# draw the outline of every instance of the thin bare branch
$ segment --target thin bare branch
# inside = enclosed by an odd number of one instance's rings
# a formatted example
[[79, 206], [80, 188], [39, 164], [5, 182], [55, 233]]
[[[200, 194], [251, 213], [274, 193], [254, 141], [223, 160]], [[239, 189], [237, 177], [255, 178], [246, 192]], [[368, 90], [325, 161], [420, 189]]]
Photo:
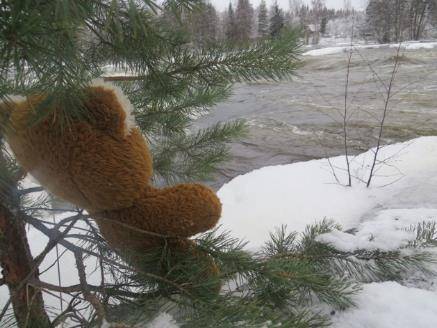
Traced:
[[348, 181], [347, 186], [352, 187], [352, 181], [350, 165], [349, 159], [348, 138], [347, 122], [348, 112], [348, 100], [349, 82], [351, 66], [351, 62], [353, 54], [353, 46], [354, 24], [354, 19], [352, 25], [352, 31], [348, 59], [346, 75], [345, 89], [344, 94], [344, 101], [343, 124], [343, 141], [345, 154], [345, 158], [348, 176]]
[[371, 168], [367, 182], [366, 186], [369, 187], [373, 178], [374, 174], [375, 167], [377, 163], [377, 157], [379, 153], [381, 147], [382, 137], [384, 129], [384, 124], [386, 119], [390, 101], [391, 97], [391, 93], [395, 79], [399, 66], [400, 52], [402, 43], [400, 42], [396, 52], [395, 61], [392, 72], [389, 84], [387, 90], [382, 117], [379, 126], [379, 130], [378, 137]]

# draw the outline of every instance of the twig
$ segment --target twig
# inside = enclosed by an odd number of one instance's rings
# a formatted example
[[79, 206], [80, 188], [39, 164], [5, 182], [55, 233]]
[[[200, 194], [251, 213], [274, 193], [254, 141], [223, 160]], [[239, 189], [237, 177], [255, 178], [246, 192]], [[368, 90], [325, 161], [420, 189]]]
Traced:
[[[106, 300], [106, 299], [105, 280], [104, 266], [105, 264], [102, 258], [103, 258], [103, 251], [100, 243], [97, 244], [98, 250], [101, 256], [99, 258], [100, 278], [101, 281], [100, 286], [101, 292], [104, 299]], [[89, 226], [94, 238], [101, 238], [99, 234], [96, 229], [90, 222], [86, 221], [86, 224]]]
[[[58, 283], [60, 287], [62, 284], [61, 278], [60, 263], [60, 257], [58, 244], [57, 243], [55, 248], [56, 254], [56, 259], [57, 273]], [[63, 311], [63, 306], [62, 295], [60, 292], [60, 309], [62, 313]], [[53, 223], [56, 223], [55, 216], [54, 214], [53, 217]]]
[[[62, 293], [69, 294], [77, 292], [82, 292], [82, 286], [81, 284], [66, 286], [59, 286], [38, 280], [30, 280], [29, 284], [36, 287]], [[144, 295], [140, 293], [137, 293], [125, 290], [120, 290], [119, 287], [132, 287], [129, 285], [124, 285], [118, 284], [116, 285], [107, 285], [104, 287], [106, 292], [111, 295], [118, 295], [128, 297], [138, 297]], [[102, 292], [101, 286], [91, 285], [87, 283], [87, 287], [89, 291], [98, 292]]]
[[52, 321], [51, 326], [52, 327], [56, 327], [63, 321], [64, 321], [67, 316], [68, 313], [73, 312], [73, 309], [80, 303], [80, 299], [78, 302], [77, 298], [78, 294], [73, 297], [72, 298], [64, 311], [63, 311]]
[[353, 45], [354, 23], [353, 19], [352, 25], [352, 29], [351, 40], [348, 58], [346, 78], [344, 97], [344, 102], [343, 125], [343, 138], [345, 155], [345, 159], [347, 168], [348, 178], [348, 182], [347, 186], [352, 186], [352, 179], [351, 175], [349, 158], [348, 145], [347, 140], [348, 142], [347, 124], [348, 96], [351, 61], [353, 54]]
[[86, 275], [85, 266], [83, 262], [83, 253], [75, 251], [74, 255], [77, 269], [79, 277], [81, 291], [85, 298], [94, 308], [96, 312], [99, 324], [101, 324], [105, 318], [105, 310], [103, 306], [99, 300], [95, 295], [91, 293], [89, 286], [86, 280]]
[[[42, 270], [40, 270], [39, 274], [41, 275], [48, 271], [54, 266], [56, 265], [56, 264], [68, 250], [66, 249], [64, 249], [56, 258], [50, 265]], [[63, 238], [67, 238], [69, 236], [68, 234]]]
[[333, 175], [337, 183], [341, 185], [341, 184], [340, 180], [339, 180], [334, 167], [333, 166], [331, 161], [329, 157], [328, 156], [327, 160], [331, 170], [331, 172]]
[[103, 79], [106, 82], [114, 82], [131, 81], [138, 81], [143, 80], [147, 77], [145, 76], [130, 76], [126, 75], [124, 76], [104, 76]]
[[3, 318], [7, 311], [11, 303], [11, 299], [9, 296], [9, 298], [5, 304], [0, 314], [0, 323], [3, 319]]
[[45, 190], [43, 187], [31, 187], [33, 188], [29, 188], [18, 190], [18, 194], [19, 196], [23, 196], [28, 194], [37, 192], [41, 192]]
[[[106, 257], [101, 257], [101, 255], [92, 251], [82, 248], [67, 241], [63, 239], [59, 239], [58, 243], [67, 249], [74, 254], [85, 254], [90, 255], [96, 258], [102, 258], [104, 262], [113, 265], [122, 269], [131, 271], [132, 269], [128, 266], [116, 261], [110, 259]], [[54, 228], [50, 229], [48, 228], [38, 220], [30, 216], [21, 213], [23, 219], [45, 235], [51, 240], [57, 238], [61, 233]], [[147, 272], [141, 272], [141, 274], [152, 279], [160, 281], [172, 286], [179, 290], [182, 293], [192, 298], [195, 298], [190, 292], [182, 287], [178, 284], [163, 277]]]
[[389, 84], [387, 88], [387, 91], [384, 104], [383, 116], [380, 122], [379, 128], [379, 132], [377, 141], [377, 145], [375, 150], [371, 169], [370, 171], [368, 180], [366, 186], [369, 187], [371, 183], [373, 176], [378, 154], [381, 147], [381, 143], [384, 127], [385, 120], [387, 115], [388, 108], [391, 97], [391, 93], [396, 74], [399, 66], [399, 57], [401, 46], [400, 42], [396, 54], [395, 61], [394, 65]]

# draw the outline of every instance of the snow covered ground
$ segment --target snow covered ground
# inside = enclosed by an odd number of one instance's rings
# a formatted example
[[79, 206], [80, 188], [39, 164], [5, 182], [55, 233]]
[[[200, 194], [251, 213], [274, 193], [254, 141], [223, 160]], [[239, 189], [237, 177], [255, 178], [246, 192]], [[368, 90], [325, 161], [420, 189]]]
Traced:
[[[310, 50], [303, 53], [303, 56], [322, 56], [334, 54], [348, 51], [351, 45], [343, 42], [334, 46], [329, 47], [325, 47], [318, 49]], [[401, 43], [401, 49], [407, 50], [428, 49], [432, 49], [437, 47], [437, 42], [408, 41]], [[354, 43], [352, 48], [359, 49], [366, 49], [389, 48], [398, 48], [400, 43], [384, 44], [370, 44]]]
[[[381, 149], [375, 177], [370, 188], [366, 188], [364, 182], [368, 176], [373, 154], [372, 150], [354, 157], [351, 162], [351, 170], [354, 177], [352, 187], [345, 187], [337, 182], [332, 169], [342, 184], [347, 182], [345, 156], [278, 166], [266, 167], [235, 178], [220, 189], [218, 194], [223, 204], [222, 228], [248, 241], [250, 248], [256, 249], [268, 239], [269, 233], [285, 223], [290, 231], [301, 231], [308, 225], [326, 218], [333, 219], [347, 229], [356, 229], [355, 235], [338, 231], [320, 236], [320, 240], [331, 243], [341, 250], [353, 250], [359, 248], [390, 250], [406, 244], [415, 238], [415, 234], [409, 229], [424, 221], [437, 221], [437, 137], [422, 137], [408, 142], [387, 146]], [[364, 328], [408, 328], [431, 328], [437, 325], [437, 280], [417, 286], [413, 283], [406, 287], [394, 282], [376, 283], [365, 285], [361, 293], [356, 296], [357, 307], [336, 314], [333, 318], [335, 328], [357, 327]]]
[[436, 291], [429, 291], [412, 287], [406, 287], [394, 282], [386, 282], [382, 283], [373, 283], [365, 285], [361, 293], [356, 298], [357, 307], [338, 314], [332, 317], [333, 323], [333, 327], [338, 328], [430, 328], [436, 327], [437, 319], [437, 295]]

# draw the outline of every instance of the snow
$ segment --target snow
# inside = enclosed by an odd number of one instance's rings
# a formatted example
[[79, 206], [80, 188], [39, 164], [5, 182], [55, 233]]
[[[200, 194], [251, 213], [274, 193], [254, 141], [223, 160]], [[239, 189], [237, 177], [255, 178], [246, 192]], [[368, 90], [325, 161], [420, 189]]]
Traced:
[[408, 50], [427, 49], [432, 49], [436, 47], [437, 47], [437, 42], [410, 42], [405, 45], [405, 49]]
[[[362, 181], [367, 179], [373, 155], [372, 149], [351, 159], [352, 187], [346, 187], [336, 182], [329, 163], [335, 168], [336, 174], [340, 181], [346, 184], [345, 161], [344, 156], [318, 160], [262, 168], [236, 178], [222, 187], [218, 193], [223, 205], [222, 228], [231, 231], [239, 237], [247, 240], [252, 248], [258, 248], [267, 240], [271, 231], [282, 225], [287, 225], [288, 229], [294, 231], [303, 231], [306, 225], [319, 221], [325, 218], [333, 219], [346, 229], [358, 228], [359, 232], [353, 238], [356, 247], [365, 244], [371, 233], [374, 237], [373, 248], [387, 249], [399, 246], [411, 239], [413, 234], [402, 230], [421, 222], [437, 218], [437, 200], [434, 196], [437, 191], [437, 137], [422, 137], [409, 142], [392, 145], [381, 148], [379, 158], [384, 163], [377, 166], [376, 175], [369, 189]], [[335, 238], [339, 239], [342, 234], [336, 234]]]
[[[303, 53], [303, 56], [322, 56], [340, 53], [349, 51], [350, 47], [350, 44], [344, 45], [336, 45], [338, 46], [326, 47], [307, 51]], [[412, 41], [409, 41], [401, 43], [401, 49], [409, 50], [428, 49], [432, 49], [437, 47], [437, 42], [428, 42]], [[358, 50], [363, 49], [391, 48], [398, 48], [400, 43], [386, 44], [357, 44], [353, 44], [353, 48]]]
[[177, 328], [179, 327], [171, 315], [167, 313], [163, 312], [145, 327], [150, 328]]
[[[178, 328], [179, 326], [171, 315], [165, 312], [162, 312], [153, 320], [145, 326], [141, 326], [141, 327], [147, 328]], [[105, 319], [100, 328], [112, 328], [121, 327], [115, 323], [109, 323]], [[141, 328], [140, 327], [140, 326], [136, 326], [135, 327]]]
[[338, 46], [336, 47], [329, 47], [318, 49], [308, 51], [304, 53], [303, 52], [303, 56], [321, 56], [339, 53], [347, 51], [347, 49], [350, 47], [342, 47]]
[[427, 222], [437, 222], [437, 209], [416, 208], [418, 209], [400, 209], [382, 210], [373, 218], [358, 225], [357, 231], [354, 235], [340, 231], [334, 231], [330, 233], [324, 234], [318, 237], [319, 241], [334, 245], [338, 249], [344, 251], [352, 251], [360, 249], [380, 250], [387, 251], [395, 250], [408, 244], [408, 242], [415, 240], [416, 236], [416, 231], [412, 228], [416, 228], [418, 223]]
[[[368, 176], [374, 149], [351, 158], [352, 187], [347, 187], [338, 183], [332, 172], [333, 167], [339, 180], [344, 184], [347, 180], [344, 156], [285, 165], [262, 168], [236, 178], [221, 188], [218, 193], [223, 204], [222, 229], [229, 230], [235, 235], [248, 241], [251, 249], [256, 250], [269, 238], [269, 234], [277, 227], [286, 224], [289, 231], [303, 231], [306, 225], [328, 218], [340, 223], [344, 229], [319, 236], [319, 241], [329, 243], [340, 250], [351, 251], [358, 249], [368, 249], [393, 250], [403, 246], [416, 237], [414, 229], [421, 222], [437, 222], [437, 137], [423, 137], [407, 142], [386, 146], [381, 149], [375, 176], [370, 188], [366, 188], [364, 182]], [[354, 300], [357, 306], [335, 314], [332, 318], [334, 328], [410, 328], [434, 328], [437, 321], [437, 280], [425, 283], [411, 279], [403, 286], [394, 282], [373, 283], [364, 285], [362, 291], [355, 296]]]
[[373, 283], [364, 285], [362, 292], [354, 298], [357, 307], [343, 312], [339, 312], [332, 317], [333, 323], [333, 327], [338, 328], [428, 328], [435, 327], [437, 320], [437, 293], [415, 288], [409, 288], [401, 285], [395, 282], [385, 282], [383, 283]]

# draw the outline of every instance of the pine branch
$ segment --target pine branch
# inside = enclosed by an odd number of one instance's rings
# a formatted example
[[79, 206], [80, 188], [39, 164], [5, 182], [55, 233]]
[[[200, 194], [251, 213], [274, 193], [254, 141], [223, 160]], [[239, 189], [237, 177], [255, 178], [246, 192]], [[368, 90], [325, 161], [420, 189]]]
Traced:
[[407, 245], [407, 248], [414, 248], [433, 247], [437, 246], [437, 222], [423, 222], [418, 224], [418, 225], [406, 230], [416, 232], [416, 238]]
[[[195, 291], [194, 298], [182, 296], [177, 290], [171, 289], [171, 294], [159, 293], [158, 300], [154, 296], [141, 299], [150, 311], [149, 317], [154, 315], [153, 304], [165, 304], [182, 326], [193, 327], [234, 327], [237, 322], [243, 327], [262, 327], [268, 321], [288, 327], [324, 327], [329, 325], [329, 319], [310, 311], [314, 304], [324, 303], [335, 308], [342, 309], [353, 306], [352, 297], [360, 288], [360, 282], [395, 280], [402, 281], [409, 272], [425, 272], [436, 275], [425, 267], [429, 260], [435, 260], [428, 253], [406, 254], [400, 251], [388, 252], [360, 250], [352, 253], [339, 251], [317, 241], [317, 236], [340, 227], [329, 221], [322, 222], [308, 227], [302, 235], [287, 232], [284, 226], [273, 234], [261, 253], [253, 254], [245, 251], [245, 244], [227, 233], [209, 232], [196, 240], [199, 249], [213, 257], [225, 284], [220, 295], [212, 295], [203, 287], [212, 285], [212, 281], [195, 279], [188, 280], [206, 268], [207, 263], [199, 263], [198, 258], [186, 256], [186, 254], [172, 254], [156, 250], [155, 254], [144, 255], [145, 271], [159, 258], [167, 263], [178, 263], [177, 267], [167, 267], [165, 272], [178, 272], [185, 277], [181, 281], [188, 282]], [[183, 256], [183, 260], [170, 260], [167, 256]], [[144, 277], [138, 275], [131, 278], [143, 281]], [[430, 233], [420, 233], [422, 237]], [[161, 307], [154, 311], [162, 311]], [[180, 279], [178, 274], [174, 279]], [[139, 322], [145, 322], [143, 317]], [[147, 286], [154, 286], [148, 282]], [[170, 291], [162, 286], [163, 290]], [[356, 274], [345, 274], [349, 272]]]
[[240, 121], [230, 123], [218, 124], [212, 127], [200, 130], [196, 133], [191, 135], [176, 135], [167, 139], [160, 140], [158, 144], [153, 145], [154, 161], [154, 167], [158, 176], [158, 181], [161, 179], [168, 182], [172, 182], [190, 179], [199, 180], [205, 179], [216, 170], [217, 166], [229, 157], [229, 151], [225, 144], [237, 136], [241, 136], [245, 130], [244, 123]]

